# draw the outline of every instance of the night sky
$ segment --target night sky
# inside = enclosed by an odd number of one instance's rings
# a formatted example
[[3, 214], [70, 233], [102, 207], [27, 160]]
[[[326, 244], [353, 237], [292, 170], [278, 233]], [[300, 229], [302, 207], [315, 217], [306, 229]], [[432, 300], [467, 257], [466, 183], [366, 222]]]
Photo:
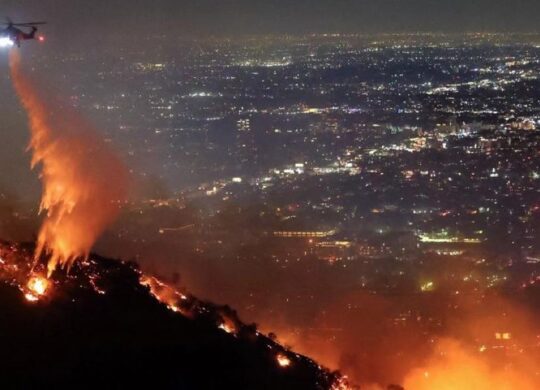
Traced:
[[47, 29], [49, 33], [68, 34], [78, 33], [85, 34], [122, 34], [130, 32], [135, 35], [164, 31], [185, 34], [230, 34], [326, 32], [389, 32], [440, 31], [456, 32], [469, 31], [537, 31], [540, 3], [536, 0], [312, 0], [107, 0], [11, 0], [0, 2], [1, 13], [20, 20], [35, 19], [46, 19], [51, 22]]
[[[127, 204], [113, 226], [111, 212], [100, 218], [98, 228], [108, 229], [92, 249], [108, 257], [138, 261], [145, 271], [162, 276], [202, 298], [233, 306], [247, 322], [257, 322], [323, 363], [342, 370], [358, 382], [400, 383], [412, 369], [439, 349], [435, 336], [455, 338], [472, 351], [493, 349], [493, 355], [515, 357], [526, 381], [537, 366], [540, 348], [526, 356], [538, 343], [540, 288], [540, 209], [538, 205], [540, 130], [540, 35], [508, 34], [475, 37], [469, 35], [362, 37], [280, 36], [311, 33], [540, 32], [540, 0], [0, 0], [0, 16], [19, 22], [48, 21], [39, 31], [46, 40], [22, 42], [20, 52], [24, 72], [32, 81], [41, 103], [28, 111], [55, 131], [53, 146], [56, 178], [44, 188], [73, 188], [77, 202], [66, 199], [64, 206], [85, 204], [84, 213], [60, 212], [61, 216], [79, 215], [72, 229], [46, 224], [86, 243], [95, 236], [96, 215], [119, 204]], [[28, 117], [14, 86], [18, 71], [10, 70], [7, 47], [0, 54], [0, 240], [35, 241], [44, 214], [38, 215], [42, 186], [40, 165], [31, 171]], [[122, 196], [100, 197], [87, 178], [109, 191], [123, 174], [107, 179], [112, 160], [97, 156], [94, 144], [73, 142], [87, 121], [123, 161], [130, 174], [127, 201]], [[280, 34], [276, 39], [251, 35]]]

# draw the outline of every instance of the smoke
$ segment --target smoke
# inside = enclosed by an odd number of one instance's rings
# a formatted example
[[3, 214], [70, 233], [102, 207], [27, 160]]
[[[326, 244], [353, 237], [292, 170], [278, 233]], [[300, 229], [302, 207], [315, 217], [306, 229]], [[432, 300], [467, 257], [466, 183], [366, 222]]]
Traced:
[[120, 205], [126, 198], [127, 172], [118, 158], [113, 154], [90, 124], [85, 121], [73, 108], [46, 93], [46, 89], [40, 88], [22, 69], [19, 51], [12, 50], [10, 54], [10, 66], [12, 78], [16, 91], [28, 116], [31, 135], [29, 149], [32, 153], [32, 168], [38, 166], [43, 187], [40, 208], [40, 212], [47, 213], [39, 230], [35, 255], [37, 260], [43, 255], [50, 255], [48, 263], [48, 275], [52, 273], [58, 265], [69, 268], [77, 258], [86, 257], [95, 241], [104, 230], [117, 216]]
[[[531, 308], [520, 303], [516, 297], [504, 298], [496, 293], [481, 293], [473, 296], [460, 295], [458, 299], [449, 300], [439, 294], [422, 301], [422, 306], [436, 304], [440, 307], [432, 311], [434, 318], [445, 318], [443, 327], [428, 331], [420, 326], [386, 327], [387, 322], [396, 308], [414, 306], [414, 297], [405, 297], [401, 303], [399, 297], [368, 297], [360, 295], [346, 298], [346, 302], [354, 301], [361, 306], [363, 315], [350, 315], [337, 300], [324, 308], [325, 314], [313, 322], [327, 328], [341, 327], [343, 331], [335, 340], [297, 328], [297, 336], [291, 338], [287, 331], [288, 324], [272, 327], [278, 333], [279, 339], [293, 346], [294, 350], [303, 353], [332, 368], [338, 368], [354, 381], [362, 384], [361, 388], [384, 389], [388, 383], [398, 383], [408, 390], [482, 389], [504, 390], [517, 389], [530, 390], [539, 388], [540, 376], [538, 365], [540, 350], [537, 316], [532, 313]], [[449, 302], [460, 308], [457, 312], [449, 309]]]
[[424, 367], [419, 368], [410, 373], [405, 380], [404, 385], [405, 389], [424, 390], [430, 390], [434, 389], [441, 390], [467, 389], [484, 390], [510, 390], [514, 389], [527, 390], [537, 389], [537, 385], [530, 376], [524, 373], [522, 368], [506, 367], [501, 368], [492, 364], [489, 359], [485, 359], [468, 351], [465, 347], [455, 340], [448, 339], [440, 341], [437, 347], [437, 351]]
[[[137, 208], [119, 220], [118, 230], [123, 232], [121, 239], [116, 236], [110, 239], [107, 249], [117, 257], [134, 258], [150, 273], [178, 282], [176, 275], [181, 274], [181, 285], [193, 294], [218, 303], [227, 303], [238, 309], [240, 318], [256, 322], [263, 333], [275, 333], [278, 341], [332, 369], [338, 369], [363, 389], [387, 389], [388, 384], [407, 385], [406, 390], [430, 389], [421, 376], [427, 371], [442, 378], [444, 364], [448, 366], [447, 375], [460, 375], [471, 361], [478, 365], [477, 380], [492, 383], [491, 375], [503, 384], [505, 379], [518, 384], [533, 382], [540, 389], [540, 315], [538, 309], [540, 288], [532, 286], [526, 289], [488, 287], [481, 281], [495, 271], [491, 268], [479, 268], [467, 258], [436, 259], [436, 269], [428, 275], [437, 282], [437, 290], [423, 293], [419, 288], [425, 268], [421, 267], [422, 257], [409, 265], [402, 280], [404, 287], [376, 293], [358, 283], [359, 274], [373, 280], [370, 268], [376, 268], [380, 274], [394, 265], [394, 261], [379, 259], [365, 267], [362, 261], [332, 264], [314, 259], [289, 262], [286, 266], [274, 259], [274, 253], [279, 253], [274, 241], [263, 241], [254, 246], [235, 247], [239, 229], [230, 229], [217, 250], [189, 251], [193, 247], [198, 247], [205, 236], [197, 229], [165, 234], [157, 234], [159, 226], [181, 226], [186, 223], [203, 224], [189, 208], [161, 207], [148, 207], [142, 217]], [[479, 283], [461, 282], [461, 275], [478, 275]], [[239, 220], [230, 218], [226, 226], [239, 226]], [[512, 281], [521, 277], [511, 269]], [[443, 282], [446, 274], [456, 275], [447, 282]], [[463, 386], [454, 389], [471, 390], [475, 387]], [[458, 357], [469, 357], [461, 366]], [[455, 340], [450, 349], [446, 340]], [[294, 249], [293, 244], [287, 243], [287, 250]]]

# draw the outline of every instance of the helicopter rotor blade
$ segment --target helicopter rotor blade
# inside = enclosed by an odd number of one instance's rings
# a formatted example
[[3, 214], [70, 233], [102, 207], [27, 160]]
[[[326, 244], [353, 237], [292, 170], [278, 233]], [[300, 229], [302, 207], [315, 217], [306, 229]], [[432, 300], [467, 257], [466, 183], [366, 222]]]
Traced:
[[14, 25], [19, 26], [26, 26], [43, 25], [47, 23], [45, 22], [28, 22], [24, 23], [13, 23]]
[[8, 19], [8, 22], [0, 23], [0, 25], [9, 25], [25, 27], [31, 26], [42, 25], [46, 24], [46, 22], [32, 22], [18, 23], [14, 23]]

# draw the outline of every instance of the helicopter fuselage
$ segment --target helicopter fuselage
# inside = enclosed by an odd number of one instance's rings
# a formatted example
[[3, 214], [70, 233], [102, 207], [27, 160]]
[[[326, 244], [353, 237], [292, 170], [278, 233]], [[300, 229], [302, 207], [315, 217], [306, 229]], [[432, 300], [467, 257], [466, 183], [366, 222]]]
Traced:
[[35, 36], [37, 29], [36, 27], [31, 27], [31, 32], [26, 32], [14, 26], [9, 25], [4, 29], [0, 31], [0, 37], [9, 39], [12, 42], [18, 46], [20, 46], [20, 42], [24, 40], [28, 40], [35, 39]]

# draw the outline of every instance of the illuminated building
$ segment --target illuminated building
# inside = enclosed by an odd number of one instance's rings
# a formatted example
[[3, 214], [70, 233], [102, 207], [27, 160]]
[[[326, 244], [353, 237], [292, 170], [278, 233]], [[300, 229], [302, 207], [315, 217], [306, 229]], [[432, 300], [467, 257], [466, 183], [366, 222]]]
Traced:
[[482, 240], [478, 238], [474, 237], [470, 237], [454, 236], [450, 235], [447, 230], [442, 230], [442, 231], [434, 233], [429, 234], [425, 233], [417, 233], [418, 238], [421, 243], [455, 243], [474, 244], [478, 244], [482, 242]]
[[247, 132], [251, 131], [250, 119], [248, 118], [246, 119], [239, 119], [237, 122], [237, 130], [241, 132]]
[[274, 231], [273, 234], [274, 237], [287, 238], [323, 238], [331, 236], [337, 232], [334, 230], [330, 230], [328, 231]]

